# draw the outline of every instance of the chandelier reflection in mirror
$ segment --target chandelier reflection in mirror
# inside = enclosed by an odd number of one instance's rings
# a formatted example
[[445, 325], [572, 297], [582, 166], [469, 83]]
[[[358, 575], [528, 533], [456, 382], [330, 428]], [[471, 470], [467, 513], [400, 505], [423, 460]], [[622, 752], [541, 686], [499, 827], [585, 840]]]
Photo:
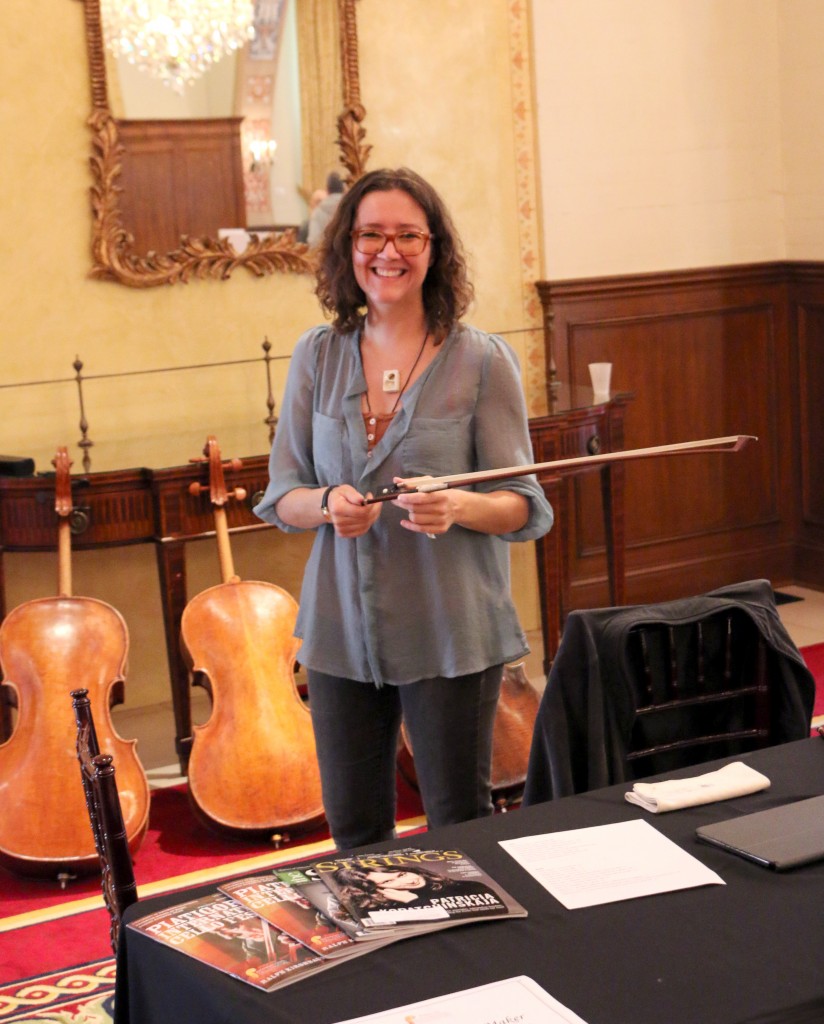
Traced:
[[179, 93], [227, 54], [255, 38], [253, 0], [101, 0], [101, 13], [107, 46], [115, 56], [122, 56], [139, 69], [154, 76]]

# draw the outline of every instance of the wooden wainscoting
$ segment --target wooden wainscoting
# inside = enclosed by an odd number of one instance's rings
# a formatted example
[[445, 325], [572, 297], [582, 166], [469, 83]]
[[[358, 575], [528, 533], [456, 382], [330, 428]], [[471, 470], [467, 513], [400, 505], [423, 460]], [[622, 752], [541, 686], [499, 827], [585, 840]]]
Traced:
[[797, 379], [798, 429], [793, 449], [796, 476], [800, 484], [799, 520], [796, 525], [796, 579], [821, 587], [824, 580], [824, 270], [820, 263], [793, 264], [790, 294], [790, 320], [793, 343], [792, 355], [797, 364]]
[[[766, 577], [777, 584], [791, 580], [824, 588], [824, 483], [821, 457], [824, 423], [824, 264], [775, 263], [595, 279], [537, 283], [559, 380], [587, 385], [589, 361], [613, 362], [612, 389], [635, 394], [626, 414], [624, 443], [627, 449], [745, 433], [760, 439], [738, 454], [691, 454], [626, 464], [627, 602], [671, 599], [749, 578]], [[587, 477], [571, 481], [569, 559], [573, 608], [608, 604], [603, 530], [595, 481]]]

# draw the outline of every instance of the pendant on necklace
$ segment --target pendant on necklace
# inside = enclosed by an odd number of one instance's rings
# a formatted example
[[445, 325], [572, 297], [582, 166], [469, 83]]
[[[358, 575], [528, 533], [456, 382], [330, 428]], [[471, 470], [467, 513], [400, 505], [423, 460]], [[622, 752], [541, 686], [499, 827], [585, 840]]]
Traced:
[[400, 387], [400, 372], [396, 369], [383, 370], [383, 376], [382, 389], [384, 393], [395, 393], [399, 391]]

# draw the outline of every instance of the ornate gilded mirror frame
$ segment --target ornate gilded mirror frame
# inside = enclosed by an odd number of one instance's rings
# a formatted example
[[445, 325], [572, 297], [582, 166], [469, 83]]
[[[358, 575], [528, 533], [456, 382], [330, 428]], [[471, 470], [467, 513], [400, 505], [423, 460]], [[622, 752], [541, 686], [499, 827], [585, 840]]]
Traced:
[[[100, 4], [99, 0], [83, 0], [92, 93], [92, 112], [88, 122], [92, 133], [92, 152], [90, 163], [93, 180], [91, 191], [93, 221], [91, 277], [139, 288], [186, 282], [191, 278], [228, 279], [237, 267], [243, 267], [259, 277], [276, 271], [302, 273], [312, 271], [312, 260], [308, 245], [296, 242], [295, 230], [287, 230], [262, 239], [254, 237], [242, 254], [237, 254], [227, 240], [183, 237], [179, 248], [170, 252], [141, 255], [134, 251], [132, 237], [123, 225], [120, 206], [120, 179], [124, 147], [119, 141], [117, 123], [109, 106]], [[339, 10], [343, 109], [337, 120], [338, 135], [337, 144], [350, 182], [362, 175], [371, 146], [365, 145], [364, 111], [360, 96], [355, 0], [337, 0]]]

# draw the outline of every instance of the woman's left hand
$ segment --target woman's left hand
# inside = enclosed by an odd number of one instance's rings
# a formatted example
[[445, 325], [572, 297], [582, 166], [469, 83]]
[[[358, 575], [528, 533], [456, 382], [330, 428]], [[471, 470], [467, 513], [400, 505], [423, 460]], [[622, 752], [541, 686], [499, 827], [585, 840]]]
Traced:
[[[436, 491], [402, 493], [393, 499], [394, 503], [408, 512], [408, 519], [401, 519], [401, 526], [410, 531], [424, 534], [433, 537], [444, 534], [454, 525], [487, 534], [505, 534], [521, 529], [528, 521], [530, 508], [528, 499], [524, 495], [510, 491], [477, 492], [458, 488], [445, 488]], [[403, 483], [403, 479], [396, 477], [394, 483]]]
[[393, 502], [408, 512], [408, 518], [401, 520], [401, 526], [410, 531], [434, 536], [445, 534], [458, 519], [459, 492], [447, 489], [432, 492], [401, 494]]

